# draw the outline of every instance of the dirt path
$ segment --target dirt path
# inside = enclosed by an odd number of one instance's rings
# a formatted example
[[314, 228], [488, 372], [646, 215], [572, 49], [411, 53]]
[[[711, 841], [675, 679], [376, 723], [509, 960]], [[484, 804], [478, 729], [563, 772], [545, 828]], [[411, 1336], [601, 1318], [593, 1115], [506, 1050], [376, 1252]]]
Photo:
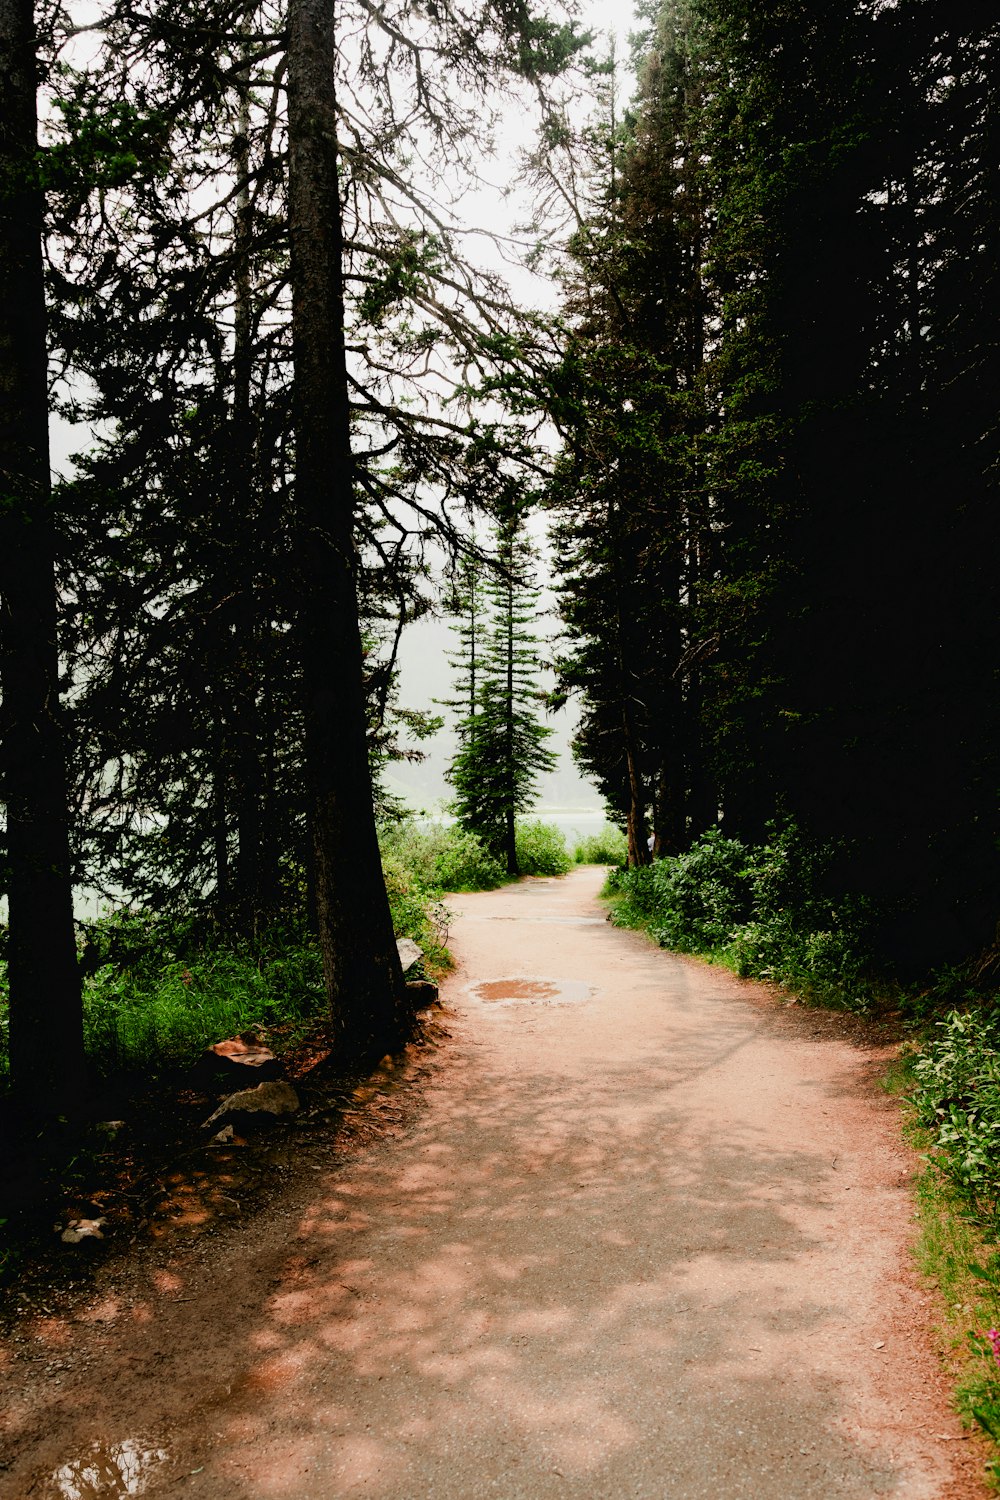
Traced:
[[193, 1494], [208, 1500], [686, 1500], [981, 1496], [981, 1456], [953, 1418], [926, 1332], [934, 1308], [908, 1268], [910, 1159], [899, 1146], [896, 1109], [876, 1087], [884, 1056], [858, 1045], [840, 1018], [783, 1008], [763, 992], [608, 927], [595, 900], [600, 872], [582, 869], [561, 882], [535, 881], [456, 901], [454, 944], [462, 965], [444, 993], [450, 1038], [428, 1068], [410, 1063], [408, 1124], [338, 1168], [322, 1168], [242, 1242], [150, 1267], [140, 1292], [116, 1296], [112, 1287], [70, 1321], [43, 1317], [0, 1356], [0, 1427], [7, 1453], [3, 1500], [85, 1500], [110, 1494]]

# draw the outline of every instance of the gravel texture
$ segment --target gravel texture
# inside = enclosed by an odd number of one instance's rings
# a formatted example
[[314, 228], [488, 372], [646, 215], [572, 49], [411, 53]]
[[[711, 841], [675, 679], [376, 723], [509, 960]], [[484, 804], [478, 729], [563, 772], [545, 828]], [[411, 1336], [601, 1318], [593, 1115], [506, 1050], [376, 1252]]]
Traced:
[[452, 901], [458, 970], [444, 988], [440, 1041], [385, 1070], [371, 1108], [390, 1102], [384, 1130], [331, 1160], [303, 1152], [294, 1182], [243, 1234], [186, 1242], [143, 1260], [125, 1289], [109, 1275], [73, 1314], [35, 1317], [17, 1345], [0, 1350], [0, 1495], [6, 1500], [86, 1500], [103, 1495], [195, 1495], [214, 1500], [719, 1500], [870, 1500], [874, 1496], [959, 1500], [982, 1496], [982, 1452], [955, 1419], [930, 1337], [936, 1307], [910, 1268], [912, 1157], [900, 1141], [898, 1111], [877, 1084], [892, 1050], [850, 1019], [783, 1005], [781, 997], [609, 927], [595, 898], [602, 872], [584, 868], [559, 881], [534, 880]]

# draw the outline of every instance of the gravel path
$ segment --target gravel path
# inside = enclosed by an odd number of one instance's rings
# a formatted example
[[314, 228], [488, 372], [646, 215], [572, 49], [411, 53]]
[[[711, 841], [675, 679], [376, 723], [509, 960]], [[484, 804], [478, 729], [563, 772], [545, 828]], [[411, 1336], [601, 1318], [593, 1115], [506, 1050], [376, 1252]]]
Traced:
[[877, 1086], [888, 1054], [863, 1043], [845, 1019], [782, 1005], [761, 988], [657, 951], [642, 937], [610, 928], [596, 900], [601, 871], [453, 899], [458, 970], [443, 992], [448, 1037], [430, 1061], [418, 1052], [395, 1089], [407, 1097], [406, 1123], [344, 1163], [313, 1175], [249, 1237], [208, 1258], [155, 1269], [141, 1298], [97, 1301], [67, 1333], [57, 1322], [35, 1334], [85, 1357], [62, 1387], [18, 1380], [15, 1352], [0, 1355], [10, 1467], [0, 1479], [3, 1500], [86, 1500], [103, 1495], [194, 1495], [213, 1500], [680, 1500], [983, 1497], [979, 1447], [963, 1438], [929, 1343], [934, 1305], [909, 1268], [911, 1158], [898, 1139], [898, 1111]]

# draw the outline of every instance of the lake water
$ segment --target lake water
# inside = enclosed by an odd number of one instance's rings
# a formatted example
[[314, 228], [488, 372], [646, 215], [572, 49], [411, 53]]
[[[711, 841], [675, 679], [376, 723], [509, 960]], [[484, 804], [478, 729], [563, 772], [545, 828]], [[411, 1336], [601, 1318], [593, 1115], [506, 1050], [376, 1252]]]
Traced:
[[[555, 808], [535, 810], [525, 816], [525, 821], [541, 821], [553, 824], [561, 831], [571, 852], [579, 839], [599, 833], [608, 821], [605, 811], [599, 808]], [[425, 828], [435, 823], [449, 825], [456, 820], [450, 815], [441, 814], [433, 817], [420, 817], [416, 820], [419, 826]]]

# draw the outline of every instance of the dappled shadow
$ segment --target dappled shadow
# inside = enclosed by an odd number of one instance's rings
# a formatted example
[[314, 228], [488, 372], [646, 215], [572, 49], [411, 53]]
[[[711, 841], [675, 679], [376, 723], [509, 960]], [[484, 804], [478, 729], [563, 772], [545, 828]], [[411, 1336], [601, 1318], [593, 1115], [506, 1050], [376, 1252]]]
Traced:
[[[869, 1368], [851, 1352], [864, 1323], [850, 1285], [865, 1266], [839, 1251], [850, 1187], [820, 1123], [809, 1132], [775, 1126], [786, 1107], [820, 1118], [837, 1095], [853, 1110], [864, 1088], [845, 1056], [816, 1070], [800, 1059], [783, 1073], [775, 1051], [790, 1034], [823, 1051], [823, 1031], [762, 1005], [734, 1006], [740, 983], [673, 959], [604, 924], [575, 929], [553, 905], [560, 959], [580, 958], [578, 969], [532, 962], [520, 929], [515, 967], [472, 967], [455, 992], [515, 975], [571, 979], [596, 993], [571, 1005], [478, 1002], [434, 1068], [412, 1061], [409, 1086], [372, 1085], [370, 1103], [407, 1096], [404, 1139], [384, 1140], [319, 1176], [307, 1207], [288, 1222], [284, 1249], [230, 1256], [182, 1347], [168, 1305], [186, 1296], [183, 1274], [167, 1269], [146, 1301], [109, 1312], [122, 1322], [146, 1320], [149, 1352], [93, 1410], [87, 1432], [68, 1426], [61, 1466], [86, 1458], [87, 1443], [139, 1442], [161, 1454], [144, 1491], [152, 1496], [188, 1486], [205, 1500], [475, 1500], [484, 1495], [505, 1500], [696, 1500], [723, 1496], [770, 1500], [865, 1500], [891, 1492], [916, 1500], [940, 1493], [934, 1462], [915, 1472], [913, 1446], [859, 1435], [854, 1425]], [[539, 883], [478, 899], [473, 922], [521, 902]], [[23, 1470], [0, 1482], [3, 1500], [25, 1500]], [[60, 1500], [54, 1463], [30, 1493]]]
[[[634, 1071], [610, 1069], [584, 1098], [575, 1082], [535, 1075], [527, 1098], [500, 1076], [436, 1108], [406, 1155], [369, 1161], [323, 1197], [300, 1225], [294, 1278], [270, 1299], [248, 1341], [255, 1358], [223, 1410], [224, 1471], [233, 1493], [294, 1498], [310, 1495], [444, 1496], [645, 1493], [653, 1475], [668, 1479], [671, 1495], [876, 1495], [894, 1488], [891, 1464], [874, 1461], [836, 1431], [837, 1393], [813, 1379], [800, 1385], [786, 1345], [844, 1314], [818, 1284], [812, 1296], [754, 1302], [753, 1273], [763, 1261], [776, 1268], [817, 1248], [795, 1223], [793, 1209], [823, 1207], [825, 1164], [808, 1152], [769, 1151], [760, 1141], [685, 1137], [683, 1154], [671, 1147], [685, 1127], [654, 1068], [639, 1091]], [[269, 1415], [277, 1396], [284, 1415], [277, 1432]]]

